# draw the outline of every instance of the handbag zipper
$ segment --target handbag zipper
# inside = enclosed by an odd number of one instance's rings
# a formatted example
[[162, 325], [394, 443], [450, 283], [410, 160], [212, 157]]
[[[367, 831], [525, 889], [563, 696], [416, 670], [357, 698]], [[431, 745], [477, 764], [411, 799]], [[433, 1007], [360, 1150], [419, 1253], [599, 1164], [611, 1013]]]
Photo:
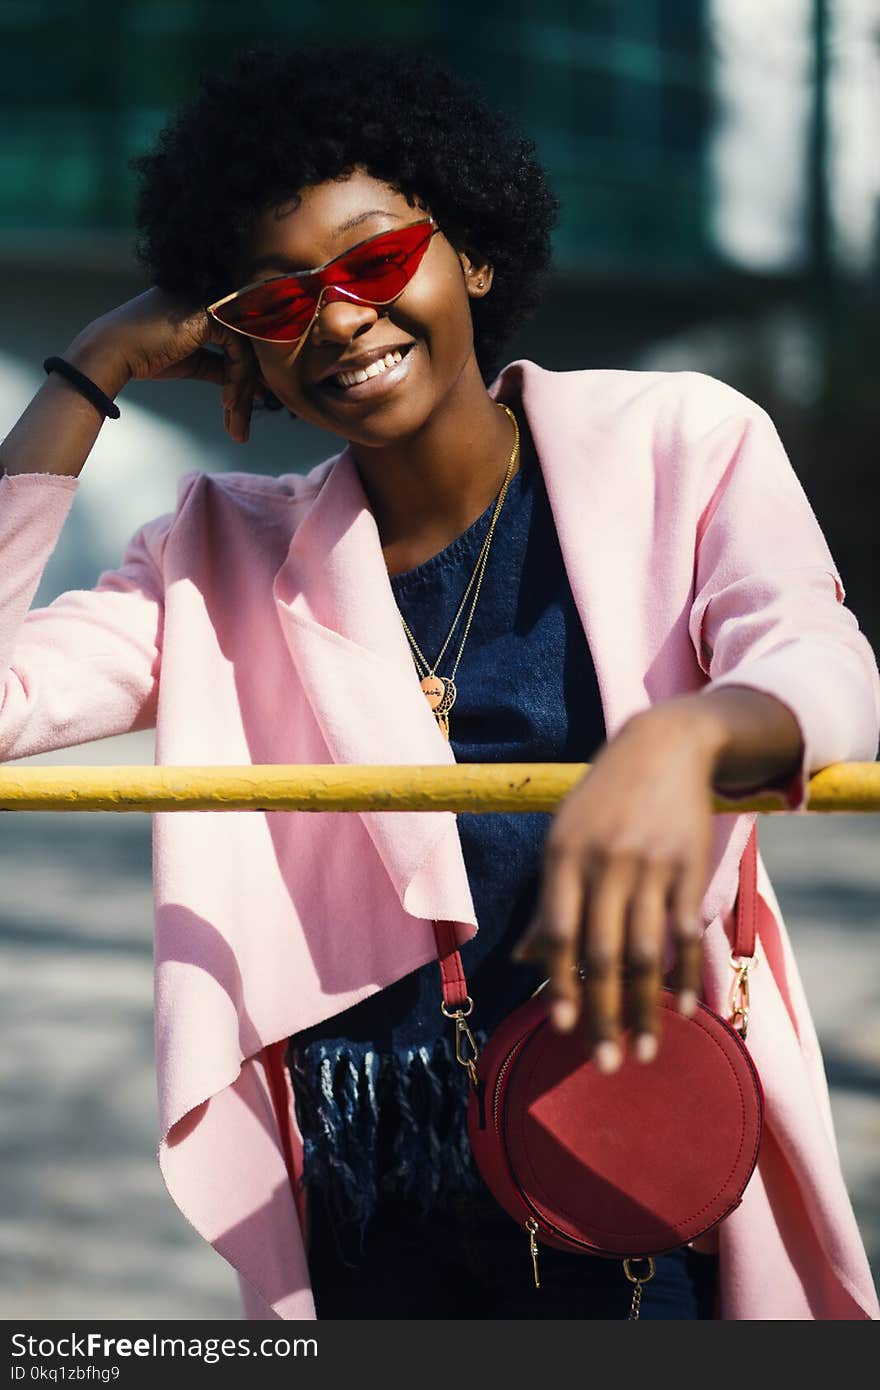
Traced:
[[505, 1075], [519, 1051], [523, 1046], [529, 1034], [519, 1039], [519, 1040], [507, 1055], [498, 1071], [494, 1090], [493, 1105], [493, 1122], [497, 1138], [501, 1138], [499, 1109], [501, 1099], [502, 1083]]
[[[503, 1142], [500, 1124], [500, 1109], [504, 1078], [525, 1043], [532, 1034], [530, 1033], [521, 1038], [506, 1056], [497, 1073], [493, 1098], [493, 1123], [497, 1139]], [[536, 1237], [540, 1226], [534, 1215], [530, 1215], [525, 1221], [524, 1225], [529, 1237], [529, 1249], [533, 1275], [536, 1289], [540, 1287], [538, 1255], [539, 1249]], [[519, 1185], [515, 1183], [521, 1199], [527, 1207], [532, 1207]], [[565, 1240], [570, 1238], [559, 1232]]]
[[[530, 1034], [519, 1039], [503, 1061], [497, 1073], [493, 1098], [493, 1124], [497, 1139], [502, 1140], [500, 1125], [500, 1107], [504, 1077]], [[524, 1223], [529, 1239], [529, 1250], [535, 1287], [540, 1289], [539, 1264], [539, 1250], [536, 1235], [540, 1227], [534, 1216], [529, 1216]]]
[[[500, 1110], [504, 1078], [520, 1051], [538, 1029], [536, 1029], [520, 1038], [505, 1058], [497, 1073], [493, 1098], [493, 1123], [497, 1139], [503, 1143], [503, 1138], [500, 1125]], [[523, 1203], [533, 1213], [525, 1220], [524, 1225], [529, 1237], [529, 1250], [535, 1284], [536, 1288], [540, 1287], [538, 1257], [539, 1249], [536, 1237], [541, 1225], [536, 1218], [536, 1209], [523, 1191], [518, 1182], [513, 1178], [517, 1190]], [[578, 1249], [582, 1249], [595, 1254], [595, 1249], [585, 1242], [581, 1242], [554, 1226], [542, 1213], [542, 1219], [548, 1231], [554, 1234]]]

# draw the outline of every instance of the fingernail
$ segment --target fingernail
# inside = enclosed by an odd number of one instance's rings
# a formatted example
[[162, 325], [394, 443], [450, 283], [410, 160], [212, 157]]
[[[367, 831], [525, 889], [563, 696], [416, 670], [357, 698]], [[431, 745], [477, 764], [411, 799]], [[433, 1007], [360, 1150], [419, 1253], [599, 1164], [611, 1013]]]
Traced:
[[696, 1012], [697, 1004], [697, 993], [693, 990], [688, 989], [682, 991], [678, 997], [678, 1010], [684, 1017], [691, 1017]]
[[577, 1007], [573, 1001], [566, 999], [555, 1001], [552, 1007], [552, 1023], [560, 1031], [568, 1032], [573, 1028], [578, 1016]]
[[637, 1060], [641, 1063], [651, 1063], [657, 1055], [658, 1047], [657, 1040], [653, 1034], [643, 1033], [636, 1038], [634, 1049]]
[[621, 1065], [622, 1057], [619, 1045], [615, 1041], [605, 1040], [598, 1044], [594, 1052], [594, 1059], [600, 1072], [607, 1075], [616, 1071]]

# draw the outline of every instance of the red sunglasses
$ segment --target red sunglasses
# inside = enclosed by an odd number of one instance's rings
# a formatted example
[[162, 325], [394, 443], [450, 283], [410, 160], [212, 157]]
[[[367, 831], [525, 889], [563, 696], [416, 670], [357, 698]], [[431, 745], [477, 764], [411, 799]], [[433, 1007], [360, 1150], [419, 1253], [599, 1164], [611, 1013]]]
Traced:
[[306, 336], [324, 304], [340, 300], [375, 306], [390, 304], [401, 294], [419, 266], [433, 236], [440, 230], [433, 217], [367, 238], [316, 269], [279, 275], [247, 286], [209, 305], [207, 311], [219, 323], [251, 338], [278, 343], [294, 343]]

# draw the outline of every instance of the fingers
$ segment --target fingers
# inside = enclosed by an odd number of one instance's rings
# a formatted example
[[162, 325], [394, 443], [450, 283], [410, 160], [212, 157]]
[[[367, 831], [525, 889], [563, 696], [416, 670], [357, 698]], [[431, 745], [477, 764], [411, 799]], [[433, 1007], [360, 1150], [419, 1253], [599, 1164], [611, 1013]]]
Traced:
[[250, 421], [255, 397], [263, 391], [258, 362], [250, 345], [241, 335], [215, 332], [209, 336], [209, 341], [217, 343], [220, 352], [207, 347], [201, 347], [186, 357], [176, 361], [164, 371], [157, 374], [158, 378], [187, 378], [222, 386], [221, 402], [225, 429], [236, 442], [246, 442], [249, 437]]
[[222, 395], [225, 428], [230, 437], [241, 443], [248, 442], [251, 416], [257, 383], [258, 366], [252, 349], [246, 339], [239, 335], [229, 335], [224, 345], [225, 363], [226, 367]]
[[224, 424], [226, 431], [236, 442], [245, 443], [249, 439], [250, 423], [254, 397], [253, 387], [247, 384], [238, 384], [234, 382], [227, 382], [222, 393]]
[[648, 1063], [657, 1055], [660, 1035], [665, 942], [669, 931], [674, 947], [674, 984], [681, 1013], [693, 1013], [701, 986], [702, 946], [699, 918], [701, 871], [696, 864], [681, 865], [669, 857], [644, 853], [585, 851], [547, 842], [541, 892], [534, 922], [514, 953], [515, 960], [544, 960], [549, 973], [548, 997], [552, 1026], [563, 1032], [573, 1029], [580, 1013], [586, 1051], [604, 1072], [614, 1072], [622, 1061], [622, 1032], [629, 1030], [631, 1051], [638, 1061]]
[[208, 329], [208, 341], [216, 344], [222, 350], [220, 354], [203, 349], [193, 355], [198, 369], [190, 374], [204, 380], [222, 385], [222, 403], [224, 426], [230, 437], [243, 444], [249, 437], [251, 415], [255, 396], [260, 389], [259, 365], [250, 342], [245, 336], [229, 331], [211, 319]]
[[603, 1070], [614, 1070], [619, 1064], [621, 1055], [619, 1041], [622, 1022], [623, 990], [622, 960], [625, 944], [626, 906], [633, 887], [635, 866], [631, 857], [623, 856], [593, 863], [594, 880], [590, 887], [585, 916], [586, 933], [583, 948], [583, 1029], [587, 1050], [592, 1053]]
[[177, 375], [222, 386], [226, 376], [226, 367], [223, 354], [204, 348], [198, 350], [177, 364], [179, 369]]
[[700, 880], [692, 865], [686, 867], [671, 888], [672, 937], [675, 950], [675, 963], [672, 986], [676, 993], [679, 1012], [689, 1017], [695, 1012], [702, 983], [702, 960], [703, 954], [702, 931], [699, 918], [701, 887]]
[[573, 1027], [578, 1017], [580, 988], [576, 971], [583, 896], [582, 875], [579, 864], [573, 856], [557, 851], [551, 840], [546, 843], [540, 896], [533, 923], [515, 951], [513, 959], [521, 961], [543, 960], [549, 973], [548, 998], [553, 1024], [562, 1032]]
[[628, 975], [628, 1020], [633, 1034], [635, 1055], [642, 1062], [652, 1061], [657, 1052], [659, 1035], [659, 1003], [662, 984], [662, 961], [666, 922], [666, 909], [671, 873], [670, 865], [649, 861], [644, 861], [630, 904], [625, 965]]
[[621, 1062], [620, 1034], [625, 1023], [631, 1031], [635, 1055], [641, 1062], [650, 1062], [657, 1054], [660, 1022], [659, 1011], [667, 900], [671, 868], [666, 863], [624, 854], [609, 857], [601, 868], [597, 883], [591, 887], [584, 948], [584, 1035], [586, 1045], [603, 1071], [615, 1071]]

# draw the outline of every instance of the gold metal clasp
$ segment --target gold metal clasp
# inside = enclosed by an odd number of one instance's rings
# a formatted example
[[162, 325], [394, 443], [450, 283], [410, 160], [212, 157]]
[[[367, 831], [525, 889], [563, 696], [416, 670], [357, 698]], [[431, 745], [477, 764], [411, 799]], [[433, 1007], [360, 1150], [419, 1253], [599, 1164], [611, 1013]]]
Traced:
[[[474, 1037], [466, 1021], [473, 1010], [474, 1005], [471, 996], [466, 996], [466, 1007], [460, 1006], [451, 1012], [448, 1011], [444, 1000], [440, 1005], [441, 1011], [445, 1017], [454, 1021], [456, 1026], [455, 1044], [456, 1060], [467, 1069], [471, 1085], [476, 1092], [478, 1088], [478, 1078], [476, 1065], [479, 1055], [479, 1050]], [[466, 1046], [469, 1050], [469, 1056], [465, 1051]]]
[[735, 978], [732, 986], [730, 1000], [731, 1025], [739, 1032], [743, 1042], [746, 1039], [750, 1013], [750, 970], [758, 963], [756, 958], [742, 959], [731, 954], [728, 961], [735, 972]]
[[[628, 1320], [639, 1320], [642, 1295], [642, 1286], [653, 1279], [655, 1272], [655, 1260], [651, 1257], [628, 1257], [623, 1260], [623, 1267], [626, 1278], [634, 1285], [631, 1304]], [[635, 1269], [636, 1264], [646, 1266], [642, 1272]]]

